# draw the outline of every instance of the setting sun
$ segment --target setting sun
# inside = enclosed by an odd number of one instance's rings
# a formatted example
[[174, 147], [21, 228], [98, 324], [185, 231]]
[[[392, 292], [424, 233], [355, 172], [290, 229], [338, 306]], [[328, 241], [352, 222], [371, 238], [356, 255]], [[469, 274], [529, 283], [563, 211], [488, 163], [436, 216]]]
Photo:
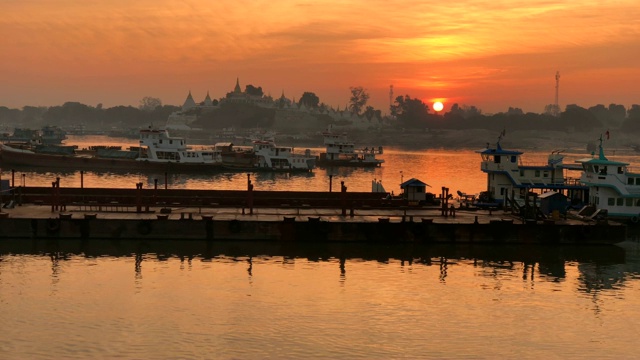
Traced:
[[442, 111], [444, 107], [443, 103], [439, 101], [437, 101], [433, 103], [433, 109], [437, 112]]

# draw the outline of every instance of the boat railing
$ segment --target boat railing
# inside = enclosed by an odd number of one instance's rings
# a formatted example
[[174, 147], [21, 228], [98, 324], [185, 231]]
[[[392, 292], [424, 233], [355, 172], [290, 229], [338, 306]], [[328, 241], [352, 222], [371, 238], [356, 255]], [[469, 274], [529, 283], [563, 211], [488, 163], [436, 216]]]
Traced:
[[539, 162], [527, 161], [526, 162], [521, 159], [518, 162], [518, 166], [527, 167], [546, 167], [551, 166], [547, 163], [545, 163], [538, 161]]
[[581, 179], [577, 178], [567, 177], [568, 178], [564, 178], [564, 184], [568, 186], [584, 186], [584, 184], [579, 180]]

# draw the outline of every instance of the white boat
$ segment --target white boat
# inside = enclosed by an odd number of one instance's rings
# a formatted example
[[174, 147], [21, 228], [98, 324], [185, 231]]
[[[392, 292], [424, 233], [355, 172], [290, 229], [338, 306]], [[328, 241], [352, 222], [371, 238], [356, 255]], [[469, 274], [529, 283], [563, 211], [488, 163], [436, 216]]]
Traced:
[[140, 156], [136, 159], [139, 161], [146, 161], [158, 163], [180, 163], [182, 164], [221, 165], [221, 152], [213, 148], [194, 149], [187, 146], [186, 140], [181, 137], [171, 137], [166, 129], [162, 130], [154, 129], [142, 129], [140, 132]]
[[166, 130], [142, 129], [140, 133], [140, 146], [124, 150], [96, 146], [89, 149], [78, 149], [74, 146], [46, 145], [34, 142], [0, 144], [0, 164], [34, 167], [80, 170], [134, 170], [179, 171], [195, 171], [202, 172], [221, 169], [222, 165], [220, 151], [213, 149], [203, 149], [195, 150], [187, 146], [185, 139], [178, 137], [171, 137]]
[[255, 158], [255, 168], [259, 170], [284, 171], [311, 171], [315, 168], [316, 158], [312, 156], [310, 150], [306, 149], [304, 154], [296, 154], [292, 147], [277, 146], [273, 140], [255, 140], [253, 143], [253, 150]]
[[341, 166], [364, 167], [380, 167], [384, 161], [375, 157], [383, 153], [383, 148], [380, 146], [376, 148], [374, 147], [356, 148], [353, 142], [348, 139], [346, 133], [334, 133], [330, 126], [328, 130], [322, 133], [324, 140], [325, 152], [320, 153], [318, 160], [318, 166]]
[[[548, 157], [546, 164], [525, 164], [521, 157], [522, 151], [506, 150], [500, 146], [500, 137], [494, 148], [488, 144], [486, 149], [475, 151], [482, 156], [481, 169], [487, 176], [487, 190], [481, 193], [475, 199], [474, 205], [480, 207], [502, 207], [507, 199], [522, 205], [526, 202], [528, 195], [533, 192], [539, 195], [548, 191], [554, 191], [562, 193], [568, 197], [574, 204], [582, 201], [586, 187], [577, 180], [569, 177], [564, 172], [569, 169], [578, 170], [580, 169], [563, 164], [564, 155], [559, 151], [552, 152]], [[461, 198], [463, 193], [459, 192]]]
[[628, 163], [610, 160], [606, 158], [602, 145], [603, 141], [601, 137], [599, 147], [598, 156], [594, 157], [576, 160], [576, 162], [581, 164], [583, 171], [580, 179], [589, 189], [589, 203], [598, 211], [605, 211], [608, 217], [628, 220], [633, 223], [638, 223], [640, 218], [640, 173], [631, 171]]

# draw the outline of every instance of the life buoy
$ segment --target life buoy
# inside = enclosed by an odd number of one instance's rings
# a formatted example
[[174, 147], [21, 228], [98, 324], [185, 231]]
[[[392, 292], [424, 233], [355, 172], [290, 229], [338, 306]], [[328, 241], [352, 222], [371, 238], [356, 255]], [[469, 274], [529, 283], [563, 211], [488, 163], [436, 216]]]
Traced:
[[232, 233], [237, 233], [241, 231], [241, 225], [240, 221], [236, 220], [231, 220], [229, 223], [229, 231]]
[[639, 221], [639, 217], [637, 216], [633, 216], [634, 217], [631, 217], [630, 221], [632, 222], [630, 223], [637, 224]]
[[142, 221], [137, 224], [137, 232], [141, 235], [147, 235], [151, 233], [152, 229], [151, 222], [147, 220], [146, 221]]

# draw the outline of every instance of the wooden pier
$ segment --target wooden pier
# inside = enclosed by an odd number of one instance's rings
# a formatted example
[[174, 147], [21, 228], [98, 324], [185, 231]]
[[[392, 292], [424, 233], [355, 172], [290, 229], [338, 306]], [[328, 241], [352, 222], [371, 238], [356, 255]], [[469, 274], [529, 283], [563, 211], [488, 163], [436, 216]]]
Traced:
[[559, 218], [540, 221], [519, 219], [501, 210], [451, 210], [449, 206], [410, 206], [405, 202], [392, 202], [375, 193], [348, 193], [343, 183], [340, 192], [319, 192], [253, 191], [251, 187], [246, 191], [142, 189], [141, 183], [131, 189], [60, 188], [54, 185], [50, 188], [14, 188], [10, 197], [5, 195], [2, 202], [11, 204], [0, 211], [0, 239], [39, 238], [54, 239], [113, 239], [200, 240], [213, 241], [236, 240], [301, 242], [454, 243], [609, 244], [625, 241], [627, 226], [605, 221], [586, 221]]

